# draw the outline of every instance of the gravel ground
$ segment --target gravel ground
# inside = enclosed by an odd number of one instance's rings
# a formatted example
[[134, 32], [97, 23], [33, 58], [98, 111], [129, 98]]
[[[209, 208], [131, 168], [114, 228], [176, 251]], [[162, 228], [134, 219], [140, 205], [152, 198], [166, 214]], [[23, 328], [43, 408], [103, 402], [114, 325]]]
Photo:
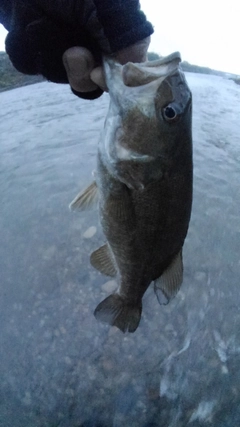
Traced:
[[116, 282], [100, 274], [91, 267], [88, 255], [104, 242], [96, 211], [79, 214], [69, 212], [68, 205], [79, 191], [91, 182], [96, 160], [97, 143], [108, 105], [108, 95], [93, 102], [82, 101], [73, 96], [68, 87], [44, 83], [1, 93], [0, 130], [0, 184], [1, 204], [0, 227], [0, 326], [0, 427], [7, 427], [167, 427], [205, 426], [230, 427], [240, 424], [240, 312], [239, 308], [240, 224], [239, 216], [240, 194], [240, 150], [239, 146], [240, 88], [232, 81], [219, 77], [191, 74], [186, 75], [193, 93], [194, 111], [194, 198], [192, 218], [184, 250], [184, 283], [177, 297], [167, 306], [159, 306], [151, 286], [143, 298], [143, 313], [140, 325], [134, 334], [123, 334], [116, 328], [98, 323], [92, 315], [96, 305], [116, 288]]

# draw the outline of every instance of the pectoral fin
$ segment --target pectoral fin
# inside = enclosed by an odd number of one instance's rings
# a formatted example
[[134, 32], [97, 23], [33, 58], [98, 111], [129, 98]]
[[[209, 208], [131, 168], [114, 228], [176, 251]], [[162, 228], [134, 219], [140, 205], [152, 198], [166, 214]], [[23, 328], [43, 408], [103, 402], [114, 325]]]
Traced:
[[93, 267], [95, 268], [102, 273], [108, 276], [114, 277], [117, 273], [116, 266], [115, 268], [113, 257], [108, 246], [108, 244], [105, 244], [91, 254], [90, 261]]
[[182, 249], [173, 260], [172, 262], [164, 272], [154, 283], [154, 289], [160, 304], [167, 304], [177, 293], [182, 283], [183, 277]]
[[76, 196], [69, 206], [70, 210], [75, 210], [84, 211], [89, 210], [95, 206], [93, 205], [96, 205], [98, 201], [98, 190], [95, 180], [94, 182]]

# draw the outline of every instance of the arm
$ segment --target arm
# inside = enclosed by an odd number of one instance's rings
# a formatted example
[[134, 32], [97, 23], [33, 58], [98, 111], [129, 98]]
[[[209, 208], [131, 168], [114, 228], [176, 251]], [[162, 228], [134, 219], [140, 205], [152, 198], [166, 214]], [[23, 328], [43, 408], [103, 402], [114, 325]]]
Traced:
[[[14, 66], [20, 71], [26, 74], [41, 74], [49, 80], [59, 83], [68, 83], [68, 75], [62, 61], [63, 53], [73, 46], [80, 46], [88, 50], [92, 55], [92, 70], [101, 64], [102, 52], [110, 54], [126, 48], [130, 45], [150, 35], [153, 31], [151, 24], [147, 21], [145, 15], [139, 10], [139, 0], [28, 0], [1, 0], [0, 7], [0, 21], [9, 31], [6, 41], [6, 50]], [[88, 92], [77, 94], [85, 98], [92, 99], [101, 95], [102, 91], [95, 86]], [[78, 59], [77, 68], [82, 66]]]

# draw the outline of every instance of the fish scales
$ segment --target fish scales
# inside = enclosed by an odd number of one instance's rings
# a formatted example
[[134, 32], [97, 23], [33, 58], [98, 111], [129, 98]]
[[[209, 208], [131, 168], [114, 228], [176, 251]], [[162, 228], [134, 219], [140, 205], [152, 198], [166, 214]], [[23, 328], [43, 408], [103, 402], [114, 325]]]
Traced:
[[[190, 219], [192, 199], [192, 152], [191, 111], [192, 107], [191, 94], [183, 74], [179, 68], [180, 56], [176, 53], [153, 63], [120, 65], [111, 60], [105, 60], [105, 72], [111, 100], [108, 114], [99, 146], [96, 179], [99, 196], [99, 208], [100, 220], [107, 242], [104, 248], [94, 252], [91, 257], [92, 264], [102, 273], [116, 275], [119, 289], [99, 304], [94, 313], [97, 319], [116, 326], [124, 332], [134, 332], [138, 326], [141, 316], [143, 295], [153, 280], [159, 303], [167, 303], [177, 292], [181, 285], [183, 276], [182, 249], [187, 232]], [[81, 208], [82, 192], [77, 205]]]

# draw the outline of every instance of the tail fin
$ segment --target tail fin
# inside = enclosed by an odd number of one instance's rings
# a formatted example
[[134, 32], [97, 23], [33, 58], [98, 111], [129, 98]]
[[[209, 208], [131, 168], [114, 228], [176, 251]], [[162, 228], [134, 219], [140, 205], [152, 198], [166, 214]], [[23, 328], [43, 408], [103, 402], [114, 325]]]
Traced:
[[96, 319], [100, 321], [117, 327], [123, 332], [134, 332], [137, 328], [140, 322], [142, 309], [141, 305], [137, 306], [127, 304], [125, 300], [121, 296], [117, 294], [112, 294], [100, 303], [96, 308], [94, 312]]

